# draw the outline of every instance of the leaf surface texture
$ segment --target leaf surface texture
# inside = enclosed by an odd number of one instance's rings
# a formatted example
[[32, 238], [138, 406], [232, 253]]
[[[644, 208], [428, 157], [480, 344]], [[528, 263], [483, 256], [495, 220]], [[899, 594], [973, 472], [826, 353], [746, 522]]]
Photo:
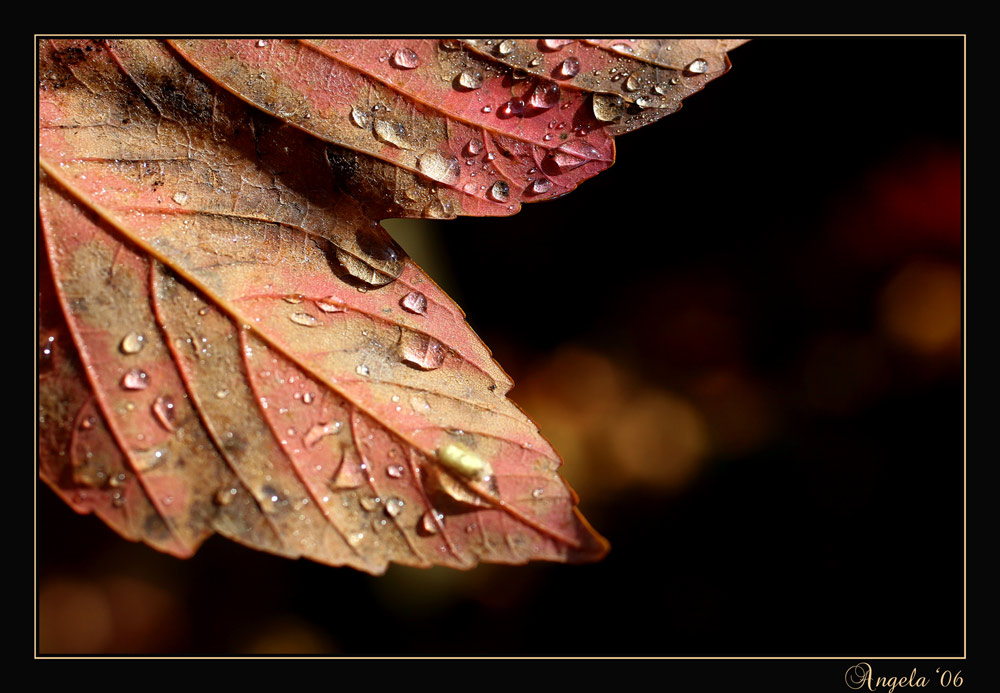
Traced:
[[[514, 214], [522, 203], [561, 196], [614, 162], [614, 136], [674, 111], [682, 98], [725, 70], [732, 41], [633, 42], [631, 55], [606, 40], [556, 45], [540, 41], [225, 40], [41, 41], [39, 51], [41, 269], [39, 392], [41, 477], [78, 513], [94, 512], [121, 535], [179, 556], [190, 556], [212, 532], [272, 553], [382, 573], [389, 562], [469, 568], [478, 562], [587, 561], [602, 557], [608, 545], [578, 513], [576, 496], [557, 473], [562, 460], [507, 395], [512, 383], [466, 323], [463, 312], [399, 248], [377, 222], [392, 217]], [[581, 70], [566, 76], [566, 60], [579, 61]]]

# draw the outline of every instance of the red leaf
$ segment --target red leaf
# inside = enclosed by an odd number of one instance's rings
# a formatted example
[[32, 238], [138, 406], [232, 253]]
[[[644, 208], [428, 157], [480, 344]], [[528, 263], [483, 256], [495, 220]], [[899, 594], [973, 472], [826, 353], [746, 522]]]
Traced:
[[[213, 531], [266, 551], [381, 573], [389, 562], [468, 568], [480, 560], [517, 563], [533, 559], [580, 561], [599, 559], [608, 547], [579, 514], [574, 494], [556, 472], [562, 461], [506, 394], [512, 384], [465, 322], [463, 313], [391, 240], [376, 221], [387, 216], [511, 214], [522, 201], [554, 198], [612, 163], [613, 143], [600, 98], [546, 78], [521, 75], [460, 43], [430, 41], [176, 41], [134, 41], [43, 41], [40, 51], [40, 213], [49, 270], [41, 271], [40, 476], [78, 512], [94, 512], [118, 532], [179, 556], [190, 556]], [[602, 47], [582, 43], [566, 52], [593, 66]], [[646, 77], [664, 68], [609, 53]], [[630, 129], [649, 107], [618, 119], [618, 129]], [[725, 44], [704, 58], [722, 71]], [[695, 71], [684, 88], [699, 88], [707, 71]], [[521, 59], [513, 48], [501, 58]]]

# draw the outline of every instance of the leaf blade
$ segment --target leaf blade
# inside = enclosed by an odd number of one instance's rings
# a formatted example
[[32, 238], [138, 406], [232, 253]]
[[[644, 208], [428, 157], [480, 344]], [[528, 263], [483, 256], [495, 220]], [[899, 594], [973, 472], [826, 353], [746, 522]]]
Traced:
[[[384, 234], [352, 200], [331, 199], [328, 186], [305, 187], [294, 176], [276, 184], [283, 146], [297, 135], [266, 127], [241, 143], [237, 124], [254, 131], [253, 118], [165, 60], [162, 48], [151, 44], [144, 58], [135, 43], [74, 68], [81, 87], [46, 99], [41, 140], [42, 214], [58, 289], [65, 298], [70, 277], [111, 274], [125, 262], [135, 287], [124, 293], [152, 303], [142, 330], [160, 338], [143, 368], [126, 368], [132, 354], [115, 352], [107, 325], [122, 326], [104, 315], [104, 330], [76, 331], [78, 348], [94, 375], [93, 392], [127, 396], [144, 419], [134, 425], [111, 404], [103, 407], [117, 441], [155, 510], [190, 554], [211, 530], [269, 551], [382, 572], [388, 560], [419, 565], [441, 562], [467, 568], [480, 559], [520, 562], [531, 559], [593, 560], [608, 548], [577, 513], [573, 494], [554, 472], [560, 461], [527, 418], [503, 397], [511, 384], [463, 320], [464, 316], [406, 257], [387, 255], [390, 243], [369, 243]], [[282, 368], [311, 379], [350, 413], [349, 468], [396, 451], [407, 459], [409, 496], [382, 492], [398, 480], [384, 463], [379, 477], [340, 495], [341, 506], [323, 507], [321, 484], [310, 483], [307, 455], [300, 460], [281, 441], [281, 427], [261, 401], [289, 392], [260, 375], [248, 358], [267, 349]], [[147, 464], [130, 441], [155, 429], [200, 439], [199, 472], [175, 489], [179, 465]], [[497, 470], [493, 482], [440, 470], [440, 449], [449, 449], [451, 432], [470, 421], [480, 423], [461, 440]], [[425, 411], [409, 420], [400, 417], [389, 391], [418, 387]], [[122, 385], [133, 369], [170, 391], [170, 413], [191, 427], [172, 424], [162, 405], [164, 395]], [[235, 396], [240, 386], [244, 414], [237, 444], [226, 443], [232, 428], [217, 400]], [[385, 272], [392, 280], [369, 286], [341, 266], [341, 253]], [[378, 362], [388, 369], [370, 380], [362, 376], [354, 353], [375, 344], [384, 350]], [[134, 137], [103, 137], [114, 109], [125, 112]], [[323, 528], [319, 535], [289, 546], [297, 530], [291, 512]], [[440, 519], [431, 494], [468, 521], [460, 528]], [[547, 497], [542, 503], [515, 477], [529, 464], [539, 467], [526, 476]], [[406, 357], [404, 334], [417, 334], [425, 351]], [[272, 201], [268, 213], [242, 211], [246, 199]], [[363, 525], [375, 531], [395, 526], [363, 550]], [[385, 334], [352, 346], [335, 332], [358, 338], [367, 329]], [[406, 299], [418, 289], [424, 297], [423, 312], [406, 310]], [[386, 439], [368, 453], [356, 430]], [[212, 105], [212, 132], [197, 129], [205, 116], [198, 103]], [[152, 79], [127, 79], [144, 60], [143, 75], [160, 75], [159, 88]], [[257, 170], [233, 172], [252, 152]], [[346, 456], [325, 484], [337, 489]], [[70, 321], [83, 320], [71, 301], [62, 301]], [[315, 419], [296, 428], [299, 435], [329, 421]], [[92, 343], [104, 341], [102, 357], [88, 358]], [[394, 306], [392, 319], [375, 320], [387, 306]], [[300, 152], [320, 150], [302, 139]], [[213, 370], [198, 374], [198, 367], [211, 361]], [[191, 313], [195, 297], [206, 307]], [[245, 194], [243, 187], [256, 181], [257, 189]], [[139, 308], [124, 311], [132, 321]]]
[[[265, 53], [251, 40], [173, 41], [181, 53], [226, 89], [251, 104], [326, 141], [381, 160], [423, 178], [430, 189], [430, 202], [421, 195], [404, 216], [509, 215], [517, 212], [521, 201], [539, 201], [566, 194], [584, 180], [611, 166], [614, 143], [600, 130], [568, 141], [570, 131], [564, 127], [579, 112], [580, 98], [564, 99], [562, 105], [571, 108], [554, 121], [544, 112], [522, 114], [540, 117], [498, 118], [505, 101], [496, 95], [511, 89], [509, 74], [485, 80], [483, 90], [494, 95], [484, 103], [481, 98], [463, 98], [453, 88], [432, 93], [458, 96], [434, 101], [433, 109], [428, 105], [427, 78], [415, 86], [399, 80], [368, 52], [344, 54], [327, 46], [301, 42], [269, 42]], [[449, 53], [434, 50], [431, 42], [408, 41], [407, 45], [420, 50], [421, 67], [413, 71], [418, 75], [433, 68], [453, 72], [458, 68], [428, 59], [425, 54], [433, 54], [444, 62]], [[534, 122], [534, 137], [526, 137], [520, 124]], [[334, 88], [329, 84], [331, 73], [338, 77]], [[472, 69], [487, 71], [481, 64]], [[555, 123], [550, 133], [547, 122]]]

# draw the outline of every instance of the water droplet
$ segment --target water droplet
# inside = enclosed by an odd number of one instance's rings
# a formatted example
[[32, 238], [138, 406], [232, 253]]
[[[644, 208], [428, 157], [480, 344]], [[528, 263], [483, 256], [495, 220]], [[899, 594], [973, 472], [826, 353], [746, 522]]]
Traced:
[[370, 512], [375, 510], [381, 506], [382, 501], [380, 497], [365, 496], [359, 499], [359, 505], [365, 510]]
[[174, 403], [172, 398], [168, 396], [158, 396], [152, 405], [152, 409], [158, 421], [166, 430], [171, 431], [175, 430], [176, 411]]
[[600, 159], [601, 155], [596, 148], [584, 141], [577, 140], [565, 143], [557, 150], [571, 154], [586, 159]]
[[444, 519], [443, 513], [438, 512], [434, 509], [430, 509], [423, 514], [421, 521], [421, 526], [424, 532], [431, 535], [438, 533], [440, 530], [440, 523], [442, 523]]
[[311, 404], [315, 398], [315, 394], [311, 392], [307, 392], [302, 396], [302, 400], [304, 404]]
[[340, 299], [334, 296], [331, 296], [314, 301], [315, 305], [322, 311], [326, 313], [341, 312], [346, 311], [346, 304]]
[[492, 110], [491, 106], [487, 105], [482, 108], [482, 112], [485, 113], [490, 113]]
[[621, 54], [628, 55], [632, 55], [634, 52], [632, 46], [622, 43], [614, 44], [610, 46], [611, 50]]
[[559, 150], [556, 150], [552, 155], [553, 160], [561, 172], [572, 170], [588, 162], [587, 160]]
[[432, 151], [421, 156], [418, 162], [418, 167], [421, 173], [432, 179], [445, 185], [453, 185], [460, 178], [460, 165], [456, 157], [447, 157], [436, 151]]
[[473, 156], [477, 155], [482, 149], [483, 145], [481, 140], [474, 138], [469, 141], [466, 146], [465, 150], [469, 156]]
[[544, 494], [544, 489], [540, 487], [532, 489], [531, 496], [536, 499], [541, 498]]
[[134, 369], [127, 372], [122, 379], [121, 384], [124, 389], [131, 390], [142, 390], [149, 386], [149, 380], [147, 374], [143, 371]]
[[145, 343], [145, 339], [143, 335], [135, 332], [131, 332], [123, 338], [120, 344], [120, 350], [126, 354], [135, 354], [142, 350]]
[[565, 46], [575, 41], [572, 39], [542, 39], [542, 46], [549, 51], [554, 51], [562, 49]]
[[708, 68], [708, 64], [706, 60], [702, 59], [697, 59], [689, 64], [686, 68], [686, 71], [693, 74], [702, 74], [706, 72]]
[[385, 505], [385, 513], [391, 517], [394, 518], [398, 517], [401, 513], [406, 502], [399, 498], [393, 497], [386, 500]]
[[481, 88], [483, 81], [483, 76], [481, 72], [463, 71], [458, 78], [458, 84], [463, 88], [467, 90], [475, 90]]
[[542, 56], [537, 56], [528, 63], [530, 67], [537, 67], [542, 64], [544, 60]]
[[189, 197], [187, 192], [179, 191], [172, 196], [173, 201], [178, 204], [181, 205], [185, 205]]
[[666, 82], [662, 82], [655, 85], [654, 90], [657, 94], [662, 95], [667, 95], [670, 90], [670, 84]]
[[422, 370], [433, 370], [438, 368], [443, 364], [446, 354], [446, 349], [442, 343], [426, 334], [410, 331], [404, 331], [401, 337], [399, 345], [399, 354], [402, 361], [407, 364]]
[[229, 390], [225, 389], [219, 389], [215, 394], [215, 396], [219, 399], [223, 399], [229, 395]]
[[441, 48], [445, 50], [452, 51], [459, 50], [462, 45], [460, 41], [456, 39], [441, 39], [440, 44]]
[[[341, 266], [352, 276], [370, 286], [382, 286], [394, 281], [397, 275], [402, 271], [402, 267], [389, 258], [383, 247], [374, 245], [367, 254], [374, 262], [381, 265], [380, 269], [375, 267], [353, 253], [334, 247], [334, 253]], [[357, 290], [362, 293], [368, 290], [363, 286], [357, 286]]]
[[89, 416], [82, 419], [80, 423], [80, 428], [84, 430], [89, 430], [93, 427], [96, 422], [96, 418], [92, 416]]
[[366, 377], [370, 375], [370, 370], [368, 366], [361, 364], [355, 368], [357, 374]]
[[310, 314], [302, 312], [290, 314], [289, 319], [293, 322], [300, 325], [311, 327], [318, 325], [319, 321], [316, 317]]
[[369, 128], [371, 124], [371, 115], [367, 112], [353, 107], [350, 116], [351, 122], [357, 127], [365, 129]]
[[632, 92], [636, 91], [641, 88], [642, 84], [641, 79], [638, 78], [633, 74], [628, 77], [623, 86], [626, 91]]
[[599, 158], [599, 153], [591, 146], [579, 141], [574, 142], [568, 142], [557, 149], [553, 152], [552, 157], [554, 162], [562, 172], [572, 170], [586, 163], [590, 158]]
[[417, 67], [419, 62], [418, 56], [413, 50], [404, 47], [396, 50], [392, 58], [392, 64], [396, 67], [402, 69], [412, 69]]
[[408, 136], [404, 126], [400, 123], [394, 122], [379, 118], [375, 118], [374, 130], [376, 137], [382, 141], [404, 149], [409, 149]]
[[466, 477], [472, 478], [485, 479], [493, 475], [491, 464], [463, 446], [456, 443], [449, 443], [437, 449], [436, 454], [443, 466]]
[[443, 200], [437, 197], [433, 197], [425, 207], [423, 211], [424, 216], [439, 219], [449, 219], [456, 217], [451, 201]]
[[500, 55], [509, 55], [515, 49], [516, 45], [516, 41], [513, 39], [504, 39], [499, 45], [497, 49]]
[[529, 98], [529, 102], [532, 107], [539, 109], [546, 109], [551, 108], [559, 103], [560, 95], [560, 89], [558, 85], [552, 82], [544, 82], [537, 85]]
[[618, 119], [625, 113], [625, 102], [620, 96], [600, 93], [594, 93], [592, 99], [592, 110], [595, 117], [599, 120], [606, 122], [610, 122]]
[[532, 189], [534, 193], [539, 194], [543, 194], [547, 192], [551, 189], [551, 180], [544, 178], [539, 178], [534, 181], [532, 185]]
[[640, 96], [635, 99], [635, 104], [641, 108], [648, 108], [653, 105], [653, 101], [645, 96]]
[[233, 487], [229, 488], [220, 489], [215, 496], [215, 502], [220, 505], [225, 506], [230, 504], [234, 499], [238, 492], [237, 487]]
[[52, 351], [52, 346], [55, 340], [55, 337], [50, 335], [46, 339], [41, 346], [41, 351], [40, 358], [46, 361], [47, 365], [51, 363]]
[[431, 408], [426, 398], [421, 395], [412, 395], [409, 400], [412, 409], [416, 412], [425, 412], [430, 410]]
[[386, 469], [386, 473], [389, 477], [398, 479], [403, 477], [405, 473], [405, 469], [403, 465], [389, 465]]
[[505, 117], [509, 117], [522, 114], [525, 106], [523, 99], [512, 99], [506, 103], [500, 113], [501, 116]]
[[503, 202], [507, 200], [509, 196], [509, 186], [504, 180], [497, 180], [490, 189], [490, 197], [496, 201]]
[[400, 303], [403, 308], [409, 312], [425, 316], [427, 304], [426, 296], [420, 292], [414, 291], [409, 293], [401, 299]]
[[303, 442], [306, 447], [312, 447], [318, 443], [324, 437], [338, 434], [341, 429], [343, 424], [339, 421], [334, 421], [327, 423], [318, 423], [310, 428], [304, 437]]
[[574, 57], [569, 57], [562, 62], [559, 67], [557, 73], [559, 77], [566, 78], [571, 78], [577, 75], [580, 70], [580, 63], [578, 58]]

